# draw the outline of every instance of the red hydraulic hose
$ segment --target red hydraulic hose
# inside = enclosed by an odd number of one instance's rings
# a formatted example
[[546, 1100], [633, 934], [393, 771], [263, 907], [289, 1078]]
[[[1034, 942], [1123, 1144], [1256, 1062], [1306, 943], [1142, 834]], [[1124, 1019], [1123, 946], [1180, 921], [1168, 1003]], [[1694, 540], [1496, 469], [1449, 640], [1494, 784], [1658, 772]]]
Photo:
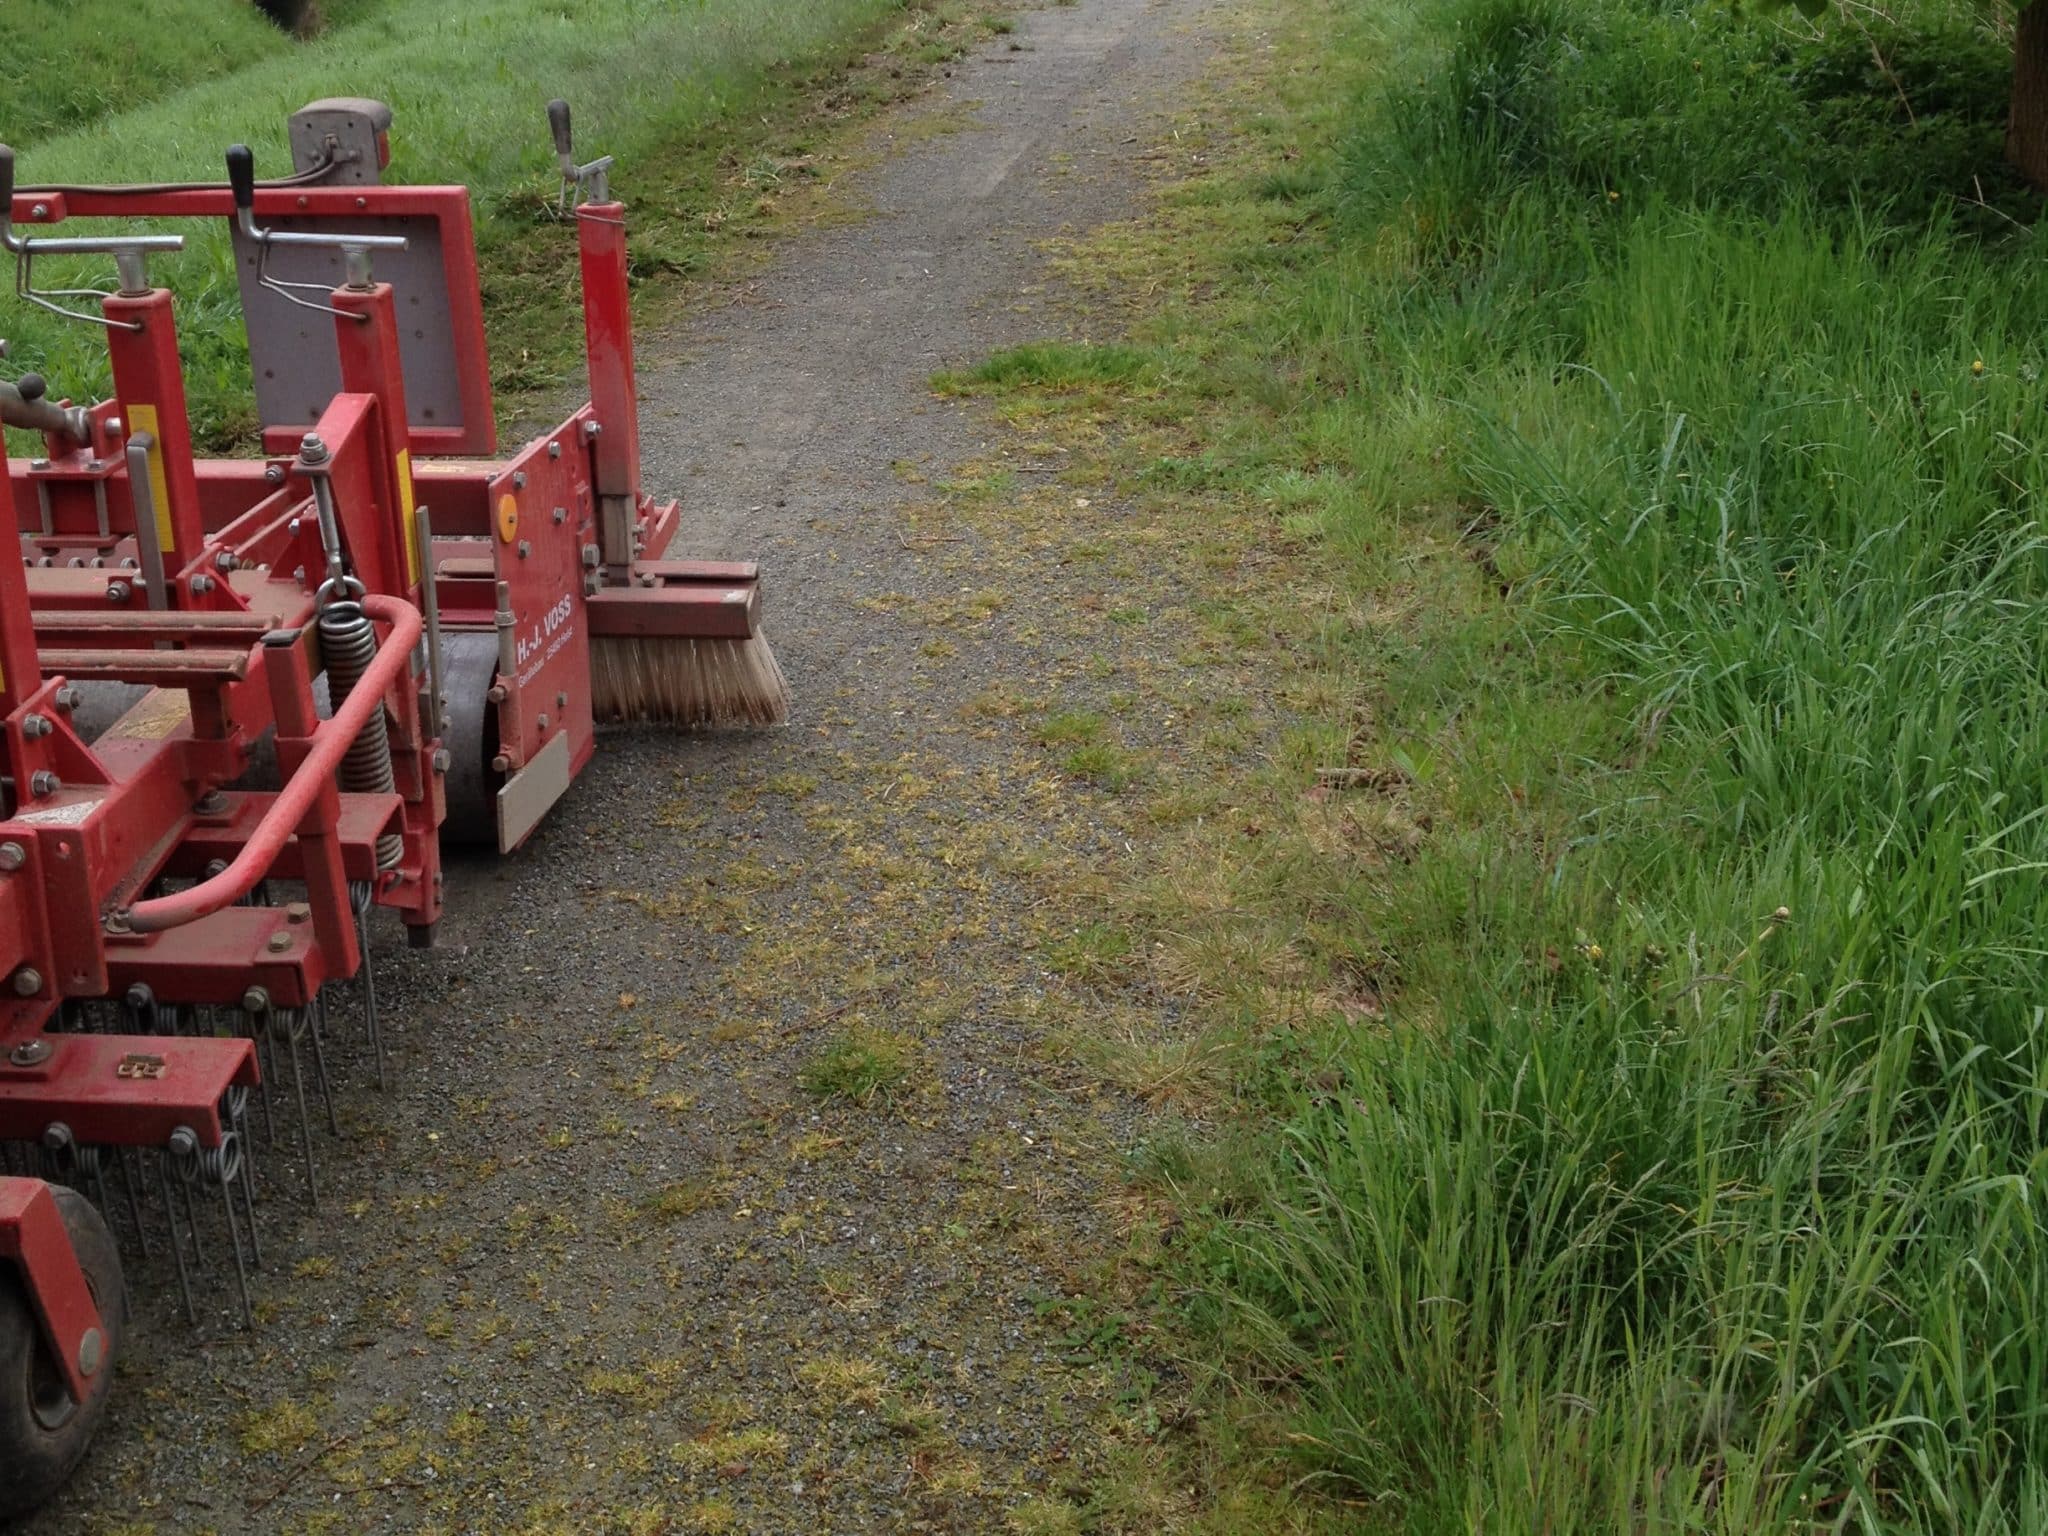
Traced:
[[419, 611], [401, 600], [374, 594], [360, 599], [368, 616], [390, 623], [391, 632], [336, 713], [314, 731], [312, 748], [257, 825], [242, 850], [222, 873], [175, 894], [139, 902], [114, 917], [131, 932], [155, 932], [185, 925], [231, 906], [263, 879], [326, 785], [332, 783], [342, 760], [418, 643], [423, 627]]

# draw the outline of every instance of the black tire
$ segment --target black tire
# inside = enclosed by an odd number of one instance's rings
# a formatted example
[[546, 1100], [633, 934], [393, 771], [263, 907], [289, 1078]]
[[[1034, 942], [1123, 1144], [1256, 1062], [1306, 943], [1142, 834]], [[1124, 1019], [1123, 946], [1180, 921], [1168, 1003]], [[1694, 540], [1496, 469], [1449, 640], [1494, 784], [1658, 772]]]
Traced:
[[11, 1263], [0, 1262], [0, 1523], [25, 1514], [55, 1494], [82, 1459], [105, 1411], [127, 1323], [127, 1301], [117, 1246], [105, 1222], [89, 1201], [73, 1190], [54, 1186], [52, 1190], [106, 1332], [106, 1355], [84, 1404], [73, 1403], [42, 1340], [40, 1329], [20, 1275]]

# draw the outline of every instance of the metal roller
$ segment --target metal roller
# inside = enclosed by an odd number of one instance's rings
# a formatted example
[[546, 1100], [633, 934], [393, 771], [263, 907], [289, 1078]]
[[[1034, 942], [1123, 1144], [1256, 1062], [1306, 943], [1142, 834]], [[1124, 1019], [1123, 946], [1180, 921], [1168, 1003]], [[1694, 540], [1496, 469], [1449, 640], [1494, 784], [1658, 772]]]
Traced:
[[496, 799], [504, 777], [490, 766], [498, 752], [497, 710], [487, 696], [497, 675], [498, 641], [495, 632], [443, 629], [441, 643], [447, 703], [444, 744], [452, 756], [445, 780], [447, 813], [441, 829], [443, 844], [498, 846]]

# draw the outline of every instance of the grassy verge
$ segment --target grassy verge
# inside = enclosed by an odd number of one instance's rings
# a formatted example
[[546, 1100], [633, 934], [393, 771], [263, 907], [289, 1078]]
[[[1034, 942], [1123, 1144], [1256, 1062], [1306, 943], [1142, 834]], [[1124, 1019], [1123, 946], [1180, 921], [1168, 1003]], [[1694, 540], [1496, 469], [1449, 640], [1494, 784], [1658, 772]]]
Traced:
[[1090, 952], [1101, 985], [1192, 997], [1205, 1030], [1125, 1075], [1200, 1123], [1147, 1151], [1188, 1228], [1167, 1268], [1235, 1390], [1233, 1421], [1352, 1528], [1418, 1531], [2032, 1531], [2048, 1520], [2043, 1306], [2048, 1260], [2031, 1188], [2042, 1156], [2041, 926], [2048, 913], [2047, 547], [2038, 530], [2048, 298], [2025, 197], [1996, 171], [2005, 55], [1972, 15], [1935, 10], [1808, 31], [1636, 0], [1472, 0], [1429, 6], [1283, 5], [1278, 58], [1229, 111], [1239, 130], [1146, 221], [1075, 251], [1071, 273], [1131, 335], [1117, 350], [1031, 348], [947, 385], [988, 395], [1018, 427], [1086, 423], [1121, 491], [1204, 532], [1209, 625], [1286, 707], [1245, 706], [1142, 790], [1161, 857], [1117, 915], [1137, 936]]
[[[152, 0], [146, 11], [120, 0], [13, 0], [0, 11], [0, 139], [22, 149], [53, 135], [133, 108], [188, 85], [291, 53], [293, 37], [267, 20], [249, 0]], [[330, 23], [352, 19], [380, 0], [348, 0], [320, 8]]]
[[[24, 183], [215, 176], [229, 142], [251, 143], [263, 174], [289, 169], [285, 119], [298, 105], [321, 95], [374, 95], [394, 107], [392, 180], [465, 183], [474, 190], [494, 376], [515, 409], [520, 395], [556, 390], [578, 371], [580, 324], [574, 304], [574, 240], [553, 216], [554, 170], [541, 105], [556, 94], [575, 104], [579, 148], [618, 156], [612, 185], [631, 207], [633, 272], [647, 298], [674, 297], [675, 281], [701, 269], [715, 245], [760, 228], [785, 183], [819, 175], [813, 152], [833, 124], [902, 95], [931, 67], [971, 41], [986, 9], [968, 0], [820, 0], [802, 5], [736, 0], [687, 5], [621, 0], [569, 12], [540, 0], [495, 0], [452, 7], [429, 0], [387, 0], [336, 11], [336, 24], [309, 42], [278, 42], [243, 67], [34, 145], [18, 164]], [[236, 442], [249, 431], [247, 361], [229, 249], [220, 231], [187, 229], [188, 251], [152, 269], [176, 294], [195, 430], [214, 445]], [[7, 316], [13, 359], [80, 399], [108, 388], [101, 336], [16, 305]], [[63, 275], [53, 262], [38, 278], [53, 283]], [[106, 278], [88, 265], [79, 278]]]

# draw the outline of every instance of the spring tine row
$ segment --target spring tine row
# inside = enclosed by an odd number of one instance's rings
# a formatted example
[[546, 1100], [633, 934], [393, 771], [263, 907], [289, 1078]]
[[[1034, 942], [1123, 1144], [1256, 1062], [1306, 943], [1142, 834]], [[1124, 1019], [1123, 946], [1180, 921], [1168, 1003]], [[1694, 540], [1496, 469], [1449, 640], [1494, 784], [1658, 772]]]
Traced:
[[[257, 1055], [257, 1083], [231, 1089], [219, 1108], [224, 1134], [221, 1146], [202, 1149], [192, 1131], [180, 1128], [165, 1147], [75, 1145], [61, 1126], [53, 1127], [42, 1144], [0, 1141], [0, 1172], [16, 1172], [72, 1184], [89, 1195], [145, 1261], [168, 1249], [185, 1315], [195, 1328], [204, 1322], [202, 1265], [222, 1257], [234, 1267], [235, 1303], [244, 1326], [255, 1326], [251, 1273], [264, 1267], [257, 1194], [259, 1148], [293, 1160], [303, 1154], [306, 1196], [315, 1212], [323, 1206], [315, 1139], [316, 1093], [330, 1133], [340, 1134], [329, 1055], [327, 995], [301, 1007], [270, 1007], [262, 1011], [182, 1007], [160, 1001], [139, 986], [124, 997], [76, 1009], [63, 1021], [73, 1029], [210, 1036], [232, 1027], [251, 1039]], [[360, 994], [363, 1035], [383, 1086], [387, 1067], [376, 990], [367, 952], [369, 906], [367, 889], [351, 892], [364, 956]], [[272, 1072], [288, 1073], [289, 1085], [280, 1101], [270, 1090]], [[291, 1106], [296, 1106], [296, 1146], [288, 1144]]]

